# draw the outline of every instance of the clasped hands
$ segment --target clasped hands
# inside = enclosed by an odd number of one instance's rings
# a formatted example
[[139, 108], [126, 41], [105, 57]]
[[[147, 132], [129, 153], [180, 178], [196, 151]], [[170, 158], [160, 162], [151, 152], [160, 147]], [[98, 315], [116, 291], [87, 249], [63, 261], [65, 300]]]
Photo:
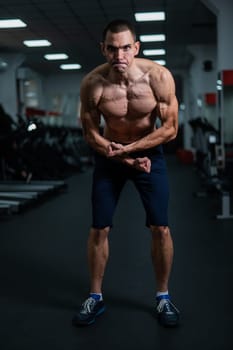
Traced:
[[145, 172], [150, 173], [151, 167], [151, 160], [147, 157], [143, 157], [131, 158], [128, 154], [126, 147], [126, 146], [123, 145], [119, 143], [112, 142], [108, 145], [107, 152], [107, 157], [111, 158], [115, 157], [126, 158], [124, 159], [129, 158], [129, 165], [131, 165], [137, 169]]

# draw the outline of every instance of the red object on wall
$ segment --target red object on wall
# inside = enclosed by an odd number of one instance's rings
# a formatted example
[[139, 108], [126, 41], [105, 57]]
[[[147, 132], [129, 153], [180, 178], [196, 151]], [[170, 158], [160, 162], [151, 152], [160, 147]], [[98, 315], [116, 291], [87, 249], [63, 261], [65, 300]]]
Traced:
[[40, 109], [32, 108], [27, 107], [26, 110], [26, 116], [30, 118], [31, 117], [36, 116], [34, 115], [40, 116], [44, 116], [46, 115], [46, 111]]
[[222, 74], [223, 84], [225, 86], [232, 86], [233, 84], [233, 70], [223, 70]]
[[26, 115], [28, 118], [36, 116], [38, 116], [42, 117], [47, 115], [52, 116], [60, 116], [60, 113], [53, 111], [47, 111], [40, 109], [35, 108], [31, 108], [27, 107], [26, 110]]
[[194, 160], [194, 156], [192, 151], [191, 150], [181, 149], [181, 148], [176, 151], [176, 155], [180, 162], [184, 164], [192, 164]]
[[217, 96], [216, 93], [206, 93], [205, 96], [205, 100], [206, 104], [211, 105], [216, 105], [217, 100]]

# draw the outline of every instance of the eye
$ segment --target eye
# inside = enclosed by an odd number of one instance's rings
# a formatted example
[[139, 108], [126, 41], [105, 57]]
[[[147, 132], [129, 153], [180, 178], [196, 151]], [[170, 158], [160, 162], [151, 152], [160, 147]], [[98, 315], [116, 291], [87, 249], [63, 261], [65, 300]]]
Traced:
[[131, 49], [131, 45], [127, 45], [123, 47], [123, 51], [126, 52], [130, 50]]
[[115, 52], [116, 52], [117, 48], [113, 46], [109, 45], [108, 44], [107, 49], [108, 51], [112, 53]]

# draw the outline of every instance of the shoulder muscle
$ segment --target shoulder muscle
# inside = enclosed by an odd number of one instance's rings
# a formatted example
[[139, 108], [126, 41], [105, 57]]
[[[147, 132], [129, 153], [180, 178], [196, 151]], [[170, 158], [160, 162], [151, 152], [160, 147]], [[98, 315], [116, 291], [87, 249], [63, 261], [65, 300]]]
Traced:
[[98, 67], [89, 73], [85, 76], [81, 83], [81, 87], [80, 92], [81, 101], [86, 107], [93, 108], [97, 107], [99, 102], [102, 95], [104, 84], [104, 65]]
[[157, 65], [156, 65], [151, 69], [150, 76], [150, 81], [151, 87], [155, 95], [158, 102], [165, 102], [169, 103], [171, 98], [172, 100], [175, 96], [175, 85], [173, 77], [169, 70], [164, 67]]

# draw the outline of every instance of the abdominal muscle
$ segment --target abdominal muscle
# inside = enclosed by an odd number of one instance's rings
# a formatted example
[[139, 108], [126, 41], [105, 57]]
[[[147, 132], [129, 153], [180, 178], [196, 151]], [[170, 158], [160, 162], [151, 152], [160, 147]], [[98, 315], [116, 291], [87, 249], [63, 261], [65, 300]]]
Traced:
[[149, 116], [134, 120], [130, 120], [123, 118], [123, 120], [118, 118], [111, 117], [111, 123], [108, 119], [104, 127], [104, 137], [109, 140], [112, 141], [124, 144], [128, 144], [136, 141], [142, 138], [150, 133], [154, 130], [155, 126], [155, 122], [153, 116]]

